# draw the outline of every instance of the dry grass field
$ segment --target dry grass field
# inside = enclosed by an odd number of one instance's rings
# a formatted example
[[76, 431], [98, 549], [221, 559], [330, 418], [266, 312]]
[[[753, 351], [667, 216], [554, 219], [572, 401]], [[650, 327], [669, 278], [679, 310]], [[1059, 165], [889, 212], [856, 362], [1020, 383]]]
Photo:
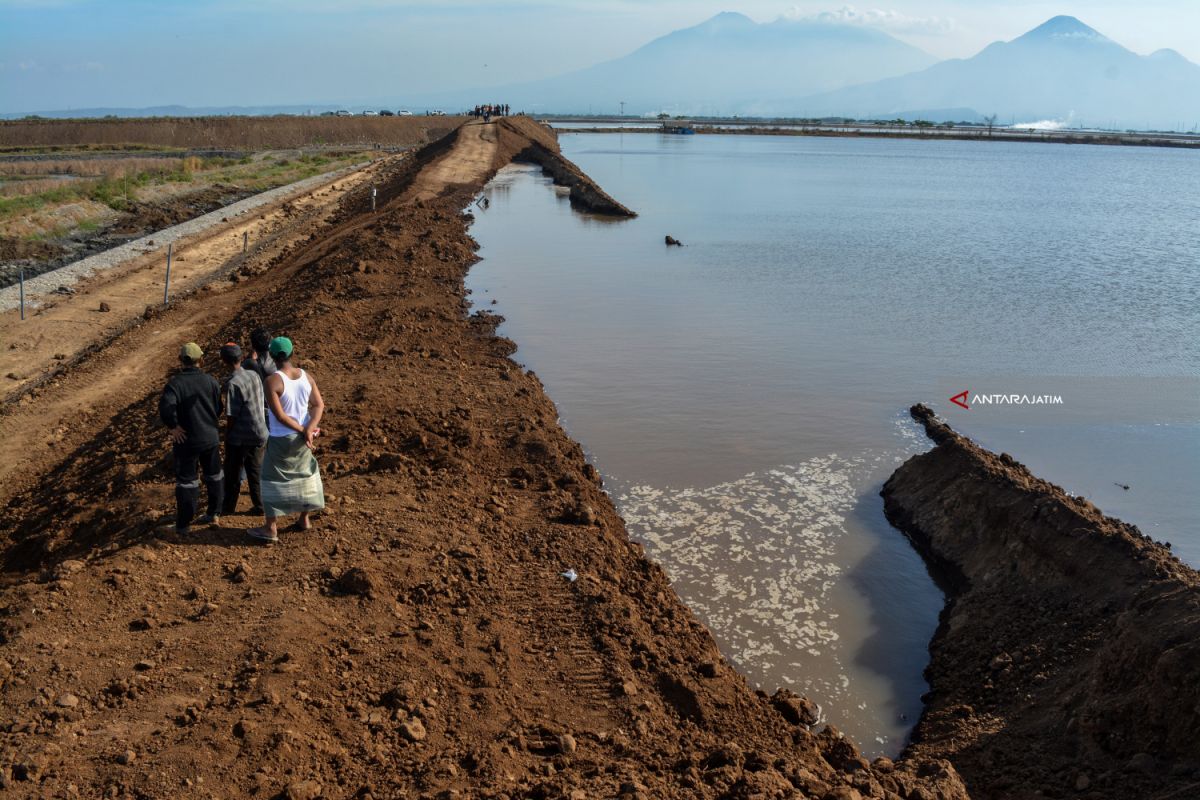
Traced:
[[359, 163], [444, 136], [462, 121], [457, 117], [276, 117], [235, 117], [0, 121], [0, 267], [22, 266], [36, 273], [222, 206], [246, 196]]
[[275, 116], [271, 117], [227, 117], [53, 120], [49, 119], [0, 121], [0, 151], [98, 146], [111, 149], [133, 146], [164, 148], [253, 150], [297, 148], [324, 146], [346, 147], [359, 146], [406, 147], [439, 138], [463, 121], [462, 117]]

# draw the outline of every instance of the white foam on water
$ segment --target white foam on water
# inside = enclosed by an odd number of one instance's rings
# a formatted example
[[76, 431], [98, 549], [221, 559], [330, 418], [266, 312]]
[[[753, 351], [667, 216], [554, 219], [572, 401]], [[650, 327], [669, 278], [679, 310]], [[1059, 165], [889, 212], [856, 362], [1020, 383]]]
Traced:
[[[685, 599], [718, 635], [726, 652], [734, 661], [795, 679], [806, 674], [804, 655], [828, 656], [839, 637], [828, 594], [844, 569], [835, 561], [835, 542], [844, 533], [846, 517], [857, 501], [856, 476], [865, 472], [866, 459], [829, 455], [792, 466], [783, 466], [703, 489], [664, 490], [645, 485], [630, 487], [617, 500], [632, 534], [646, 542], [652, 556], [661, 563], [675, 582], [684, 586]], [[838, 695], [849, 683], [844, 673], [825, 687], [827, 697]], [[690, 591], [686, 587], [703, 585], [704, 591]]]
[[704, 488], [669, 489], [640, 484], [615, 490], [615, 499], [632, 535], [646, 543], [649, 555], [661, 563], [685, 601], [712, 630], [726, 655], [752, 677], [759, 674], [837, 708], [866, 708], [845, 666], [858, 644], [844, 643], [833, 593], [850, 565], [840, 563], [839, 543], [847, 534], [847, 519], [865, 494], [899, 462], [929, 446], [905, 413], [896, 417], [896, 435], [891, 448], [852, 456], [830, 454], [751, 473], [731, 481]]

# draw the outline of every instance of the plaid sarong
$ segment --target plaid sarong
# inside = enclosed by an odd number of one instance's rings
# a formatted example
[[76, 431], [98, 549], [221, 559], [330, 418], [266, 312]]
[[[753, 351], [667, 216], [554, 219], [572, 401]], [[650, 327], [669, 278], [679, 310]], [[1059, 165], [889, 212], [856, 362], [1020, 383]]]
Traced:
[[269, 436], [261, 471], [261, 494], [264, 511], [267, 518], [324, 509], [323, 485], [315, 456], [305, 443], [304, 437], [298, 434], [286, 436]]

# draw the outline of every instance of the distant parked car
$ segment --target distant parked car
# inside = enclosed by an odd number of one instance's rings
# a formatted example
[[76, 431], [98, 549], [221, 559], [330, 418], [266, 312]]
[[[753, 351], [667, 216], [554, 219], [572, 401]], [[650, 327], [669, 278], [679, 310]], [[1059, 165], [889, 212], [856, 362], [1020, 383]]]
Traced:
[[349, 116], [352, 114], [347, 110], [339, 110], [336, 112], [336, 116]]
[[364, 116], [376, 116], [378, 112], [371, 110], [366, 110], [362, 112], [363, 117]]
[[379, 116], [394, 116], [394, 112], [386, 109], [383, 109], [378, 112]]
[[434, 116], [444, 116], [446, 115], [444, 111], [439, 109], [438, 110], [434, 110], [431, 115]]
[[402, 109], [396, 112], [398, 116], [412, 116], [412, 112], [406, 109]]
[[324, 111], [319, 115], [324, 116], [332, 116], [336, 115], [334, 111]]

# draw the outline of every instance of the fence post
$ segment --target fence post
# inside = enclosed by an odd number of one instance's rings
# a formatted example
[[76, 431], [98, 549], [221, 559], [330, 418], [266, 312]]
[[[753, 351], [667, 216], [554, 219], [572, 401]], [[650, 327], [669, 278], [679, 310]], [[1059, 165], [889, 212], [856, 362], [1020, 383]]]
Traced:
[[376, 209], [376, 203], [377, 189], [374, 185], [371, 188], [371, 205], [373, 213]]
[[169, 300], [169, 293], [171, 266], [172, 262], [173, 243], [169, 243], [168, 248], [167, 257], [166, 276], [164, 288], [164, 305], [168, 304]]
[[248, 231], [244, 231], [243, 236], [243, 253], [245, 253], [247, 249], [248, 243]]
[[19, 282], [20, 288], [19, 292], [20, 296], [20, 319], [25, 321], [25, 300], [24, 277], [24, 269], [20, 267], [19, 274]]

